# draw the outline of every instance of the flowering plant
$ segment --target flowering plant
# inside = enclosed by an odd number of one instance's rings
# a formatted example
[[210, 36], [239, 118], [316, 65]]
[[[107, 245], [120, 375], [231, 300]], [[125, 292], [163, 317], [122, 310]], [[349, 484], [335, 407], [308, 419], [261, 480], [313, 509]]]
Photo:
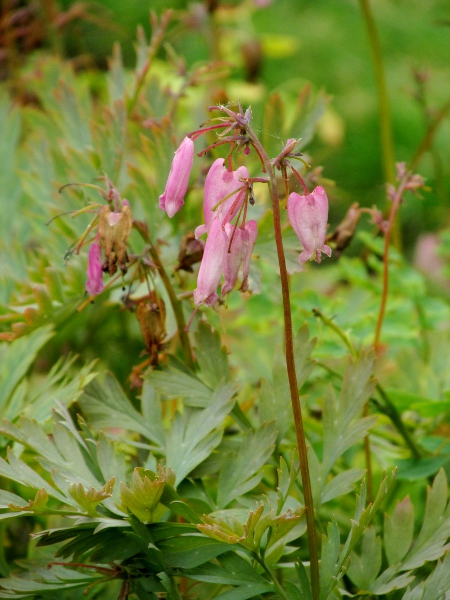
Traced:
[[[236, 9], [210, 2], [153, 20], [151, 41], [139, 30], [135, 76], [125, 69], [116, 49], [107, 76], [96, 72], [95, 89], [87, 91], [87, 77], [58, 58], [36, 57], [24, 76], [18, 72], [13, 87], [29, 94], [10, 108], [0, 93], [8, 160], [0, 161], [0, 173], [7, 195], [3, 234], [5, 285], [1, 287], [0, 403], [3, 419], [0, 442], [0, 533], [5, 551], [0, 558], [0, 598], [223, 600], [241, 599], [322, 600], [369, 596], [385, 600], [441, 600], [448, 592], [450, 518], [447, 479], [449, 452], [445, 436], [449, 381], [445, 360], [450, 316], [447, 299], [428, 295], [425, 278], [392, 247], [398, 215], [425, 182], [402, 162], [388, 183], [385, 211], [365, 206], [364, 197], [343, 206], [352, 193], [348, 179], [332, 184], [306, 148], [329, 100], [305, 87], [292, 99], [278, 92], [252, 101], [255, 111], [229, 102], [228, 65], [218, 61], [189, 66], [170, 44], [164, 47], [171, 64], [160, 65], [158, 53], [172, 18], [180, 18], [180, 28], [169, 31], [172, 43], [192, 23], [209, 23], [216, 33]], [[207, 122], [186, 134], [189, 116], [204, 110], [199, 97], [215, 98]], [[258, 10], [255, 2], [236, 7], [237, 27], [242, 27], [242, 11]], [[29, 208], [19, 218], [21, 202]], [[259, 68], [257, 51], [251, 69]]]

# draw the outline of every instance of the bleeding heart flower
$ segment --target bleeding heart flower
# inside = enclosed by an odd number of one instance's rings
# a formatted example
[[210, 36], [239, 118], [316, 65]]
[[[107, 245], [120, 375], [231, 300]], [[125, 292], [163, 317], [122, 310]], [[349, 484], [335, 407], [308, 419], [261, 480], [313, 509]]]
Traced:
[[331, 248], [325, 242], [328, 214], [328, 201], [325, 190], [319, 186], [310, 194], [306, 196], [301, 196], [294, 192], [289, 195], [287, 207], [289, 220], [295, 232], [303, 246], [303, 250], [298, 258], [301, 266], [309, 259], [315, 259], [319, 264], [321, 261], [321, 252], [331, 256]]
[[225, 225], [225, 230], [230, 241], [229, 246], [229, 251], [226, 256], [224, 268], [224, 274], [225, 280], [221, 290], [223, 296], [232, 291], [236, 283], [239, 271], [242, 266], [243, 272], [243, 279], [241, 287], [242, 292], [248, 290], [248, 277], [251, 257], [257, 236], [257, 226], [256, 221], [252, 220], [247, 222], [244, 228], [234, 226], [229, 223]]
[[221, 221], [217, 218], [212, 222], [208, 236], [205, 245], [203, 257], [198, 274], [197, 287], [194, 293], [194, 302], [198, 305], [203, 303], [207, 306], [211, 306], [218, 300], [217, 289], [224, 270], [224, 266], [228, 249], [229, 239], [222, 226]]
[[194, 155], [194, 142], [186, 136], [176, 151], [172, 163], [165, 190], [163, 194], [159, 196], [159, 205], [162, 210], [165, 210], [170, 218], [183, 206], [186, 193], [189, 181], [190, 172], [192, 167]]
[[204, 212], [205, 224], [197, 227], [195, 231], [196, 238], [209, 231], [213, 221], [216, 217], [223, 223], [231, 221], [237, 213], [241, 207], [245, 197], [245, 191], [247, 187], [241, 180], [249, 177], [247, 168], [244, 166], [239, 167], [236, 171], [228, 171], [225, 166], [223, 158], [219, 158], [212, 164], [205, 181], [203, 210]]
[[98, 242], [94, 241], [91, 245], [89, 250], [88, 257], [87, 277], [86, 288], [87, 291], [91, 296], [99, 294], [103, 289], [103, 285], [102, 276], [103, 278], [102, 259], [101, 249]]

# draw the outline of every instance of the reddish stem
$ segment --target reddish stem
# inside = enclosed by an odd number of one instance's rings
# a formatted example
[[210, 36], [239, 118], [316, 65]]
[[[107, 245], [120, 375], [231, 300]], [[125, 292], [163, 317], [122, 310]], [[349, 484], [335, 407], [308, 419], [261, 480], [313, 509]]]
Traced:
[[381, 330], [385, 314], [388, 293], [389, 279], [389, 253], [391, 233], [395, 218], [399, 208], [405, 188], [406, 182], [402, 181], [392, 202], [392, 206], [385, 232], [384, 242], [383, 263], [383, 286], [381, 302], [376, 328], [374, 343], [374, 347], [377, 352], [379, 351]]
[[272, 164], [259, 140], [247, 124], [246, 129], [253, 146], [257, 152], [269, 177], [268, 184], [272, 202], [274, 225], [274, 230], [280, 273], [283, 303], [286, 363], [294, 420], [302, 480], [306, 515], [308, 544], [309, 548], [312, 600], [318, 600], [320, 592], [319, 567], [313, 500], [307, 453], [307, 448], [302, 415], [295, 364], [291, 309], [290, 304], [289, 283], [282, 237], [279, 198], [275, 173]]
[[309, 195], [309, 191], [303, 179], [295, 168], [289, 163], [288, 164], [288, 165], [302, 186], [305, 194], [307, 196]]

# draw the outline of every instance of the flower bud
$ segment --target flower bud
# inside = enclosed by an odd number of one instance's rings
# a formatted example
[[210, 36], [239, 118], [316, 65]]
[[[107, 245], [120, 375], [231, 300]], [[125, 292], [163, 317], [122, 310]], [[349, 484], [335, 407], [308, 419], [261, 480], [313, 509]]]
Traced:
[[103, 284], [102, 277], [103, 277], [101, 249], [98, 242], [94, 241], [89, 248], [88, 259], [86, 290], [91, 296], [99, 294], [103, 289]]
[[194, 142], [186, 136], [176, 151], [171, 166], [165, 190], [163, 194], [159, 196], [159, 205], [162, 210], [165, 210], [170, 218], [179, 211], [183, 205], [189, 181], [190, 172], [192, 167], [194, 155]]
[[205, 245], [203, 258], [199, 270], [197, 282], [197, 287], [194, 293], [194, 302], [198, 305], [203, 303], [207, 306], [211, 306], [218, 300], [217, 289], [220, 280], [224, 271], [224, 266], [228, 249], [229, 239], [223, 228], [219, 218], [215, 218], [212, 223]]

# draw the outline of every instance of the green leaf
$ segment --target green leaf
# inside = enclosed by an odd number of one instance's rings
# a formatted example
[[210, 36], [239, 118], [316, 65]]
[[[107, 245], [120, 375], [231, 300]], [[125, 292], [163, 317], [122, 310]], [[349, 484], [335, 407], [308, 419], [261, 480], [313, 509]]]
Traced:
[[291, 491], [295, 485], [300, 468], [299, 462], [295, 460], [297, 451], [293, 450], [290, 468], [289, 469], [283, 457], [280, 455], [280, 466], [277, 470], [278, 480], [277, 494], [278, 498], [277, 503], [277, 514], [279, 514], [283, 508]]
[[[261, 422], [277, 421], [278, 439], [281, 440], [293, 424], [292, 409], [289, 384], [286, 368], [286, 361], [282, 350], [278, 349], [275, 353], [272, 374], [272, 382], [262, 378], [258, 413]], [[315, 346], [316, 340], [309, 340], [309, 332], [307, 326], [303, 325], [299, 330], [294, 340], [294, 347], [297, 382], [300, 389], [309, 376], [315, 364], [310, 360], [310, 355]]]
[[247, 584], [233, 589], [223, 593], [216, 597], [216, 600], [246, 600], [250, 598], [253, 598], [261, 594], [274, 591], [273, 586], [267, 583], [266, 584], [258, 583], [253, 583], [251, 584]]
[[297, 562], [295, 566], [300, 588], [300, 593], [299, 600], [312, 600], [312, 592], [310, 583], [306, 569], [302, 562]]
[[209, 387], [213, 389], [220, 383], [224, 383], [230, 380], [230, 374], [226, 349], [222, 346], [220, 336], [217, 331], [215, 331], [206, 323], [200, 320], [197, 332], [195, 335], [197, 344], [196, 349], [197, 361], [200, 367], [200, 376]]
[[340, 393], [337, 398], [331, 389], [326, 396], [323, 413], [323, 422], [324, 442], [322, 472], [323, 481], [325, 481], [331, 468], [345, 451], [364, 437], [369, 429], [373, 425], [375, 418], [368, 417], [364, 418], [357, 417], [371, 395], [375, 385], [372, 376], [374, 365], [374, 358], [373, 353], [362, 353], [356, 361], [349, 359], [342, 384]]
[[412, 458], [404, 459], [399, 459], [397, 462], [399, 480], [410, 481], [421, 481], [437, 473], [442, 468], [450, 463], [450, 458], [448, 454], [443, 456], [439, 456], [425, 457], [417, 459]]
[[[8, 410], [8, 405], [16, 388], [25, 376], [29, 368], [35, 360], [38, 353], [41, 349], [54, 335], [53, 327], [49, 325], [39, 328], [27, 335], [19, 338], [7, 344], [5, 343], [0, 344], [0, 416], [9, 416], [9, 419], [15, 419], [18, 415], [17, 411], [12, 415]], [[18, 411], [23, 407], [19, 406]]]
[[212, 393], [211, 389], [194, 376], [178, 369], [170, 366], [162, 371], [154, 370], [144, 379], [159, 390], [164, 399], [171, 400], [169, 399], [183, 398], [186, 405], [196, 407], [206, 407], [210, 402]]
[[408, 496], [396, 505], [392, 517], [385, 513], [384, 520], [384, 546], [389, 565], [400, 563], [410, 548], [413, 537], [414, 529], [414, 508]]
[[[24, 576], [20, 576], [13, 574], [7, 578], [1, 580], [1, 584], [0, 598], [24, 598], [33, 599], [38, 597], [51, 598], [70, 597], [65, 595], [66, 591], [75, 589], [81, 587], [85, 588], [101, 580], [103, 576], [95, 572], [77, 571], [57, 565], [54, 565], [50, 570], [45, 567], [38, 566], [33, 568], [32, 572]], [[114, 594], [114, 592], [110, 587], [110, 591]]]
[[222, 438], [223, 432], [223, 421], [234, 405], [234, 387], [229, 384], [217, 389], [212, 397], [210, 405], [204, 409], [186, 408], [181, 416], [178, 412], [173, 421], [171, 430], [167, 433], [166, 448], [166, 464], [172, 468], [176, 475], [176, 485], [181, 481], [197, 466], [210, 455], [214, 448], [218, 446]]
[[335, 498], [348, 493], [353, 490], [353, 484], [364, 476], [366, 470], [360, 469], [349, 469], [342, 472], [332, 478], [326, 485], [322, 491], [320, 503], [323, 504]]
[[18, 482], [32, 489], [38, 490], [45, 489], [49, 496], [53, 497], [65, 503], [67, 500], [60, 492], [55, 489], [28, 465], [20, 459], [15, 456], [8, 447], [8, 462], [1, 458], [0, 459], [0, 474], [8, 479]]
[[339, 529], [334, 519], [328, 526], [328, 535], [323, 537], [320, 578], [321, 586], [319, 600], [327, 600], [339, 581], [343, 576], [346, 570], [349, 556], [373, 518], [394, 482], [395, 476], [395, 471], [390, 478], [386, 477], [382, 480], [380, 487], [374, 501], [364, 509], [366, 494], [365, 482], [361, 486], [361, 491], [357, 501], [354, 518], [351, 521], [351, 530], [343, 547], [340, 551], [339, 538]]
[[44, 432], [42, 428], [36, 421], [21, 417], [17, 426], [4, 419], [3, 426], [0, 430], [1, 433], [18, 442], [26, 447], [30, 448], [37, 454], [56, 464], [62, 463], [62, 458], [55, 446]]
[[219, 557], [219, 561], [220, 565], [209, 563], [197, 568], [189, 570], [186, 575], [194, 580], [225, 585], [243, 585], [251, 583], [263, 583], [267, 584], [266, 580], [257, 572], [247, 560], [233, 552], [227, 552]]
[[123, 428], [140, 433], [146, 438], [160, 445], [163, 441], [161, 437], [161, 426], [159, 422], [145, 421], [140, 413], [135, 410], [112, 374], [106, 373], [103, 385], [97, 380], [92, 381], [85, 389], [82, 396], [78, 401], [88, 421], [97, 429], [117, 428], [118, 424]]
[[450, 553], [448, 553], [442, 562], [439, 562], [434, 570], [424, 582], [420, 584], [412, 590], [408, 590], [401, 600], [448, 600], [450, 596]]
[[432, 487], [427, 489], [427, 498], [424, 517], [420, 532], [411, 549], [403, 560], [402, 568], [408, 570], [422, 566], [425, 562], [435, 560], [439, 558], [450, 548], [450, 544], [446, 544], [450, 534], [450, 503], [448, 503], [448, 487], [445, 473], [442, 469], [435, 478]]
[[233, 501], [254, 488], [262, 478], [261, 468], [271, 456], [275, 443], [277, 432], [274, 422], [261, 426], [256, 432], [248, 431], [244, 434], [243, 439], [238, 452], [229, 454], [225, 457], [220, 471], [217, 494], [217, 503], [219, 507], [224, 508]]
[[362, 542], [361, 551], [360, 555], [353, 551], [350, 558], [350, 563], [346, 573], [347, 575], [360, 590], [366, 590], [370, 589], [371, 584], [375, 581], [381, 567], [382, 556], [381, 549], [381, 540], [376, 534], [375, 529], [372, 526], [365, 531]]
[[0, 490], [0, 509], [8, 509], [10, 504], [22, 505], [24, 501], [21, 497], [11, 492], [4, 490]]
[[163, 555], [165, 564], [171, 567], [184, 568], [188, 569], [196, 567], [228, 551], [231, 547], [227, 544], [199, 534], [193, 535], [186, 534], [165, 540], [159, 543], [158, 547], [161, 551]]
[[398, 572], [398, 566], [394, 566], [387, 569], [382, 573], [378, 577], [367, 590], [378, 595], [383, 595], [402, 588], [405, 587], [415, 579], [414, 575], [412, 575], [410, 571], [397, 576]]
[[71, 497], [89, 514], [95, 516], [96, 514], [96, 508], [98, 504], [107, 498], [111, 497], [113, 488], [116, 479], [112, 478], [98, 491], [93, 488], [92, 487], [86, 490], [81, 483], [73, 484], [70, 485], [68, 490]]

